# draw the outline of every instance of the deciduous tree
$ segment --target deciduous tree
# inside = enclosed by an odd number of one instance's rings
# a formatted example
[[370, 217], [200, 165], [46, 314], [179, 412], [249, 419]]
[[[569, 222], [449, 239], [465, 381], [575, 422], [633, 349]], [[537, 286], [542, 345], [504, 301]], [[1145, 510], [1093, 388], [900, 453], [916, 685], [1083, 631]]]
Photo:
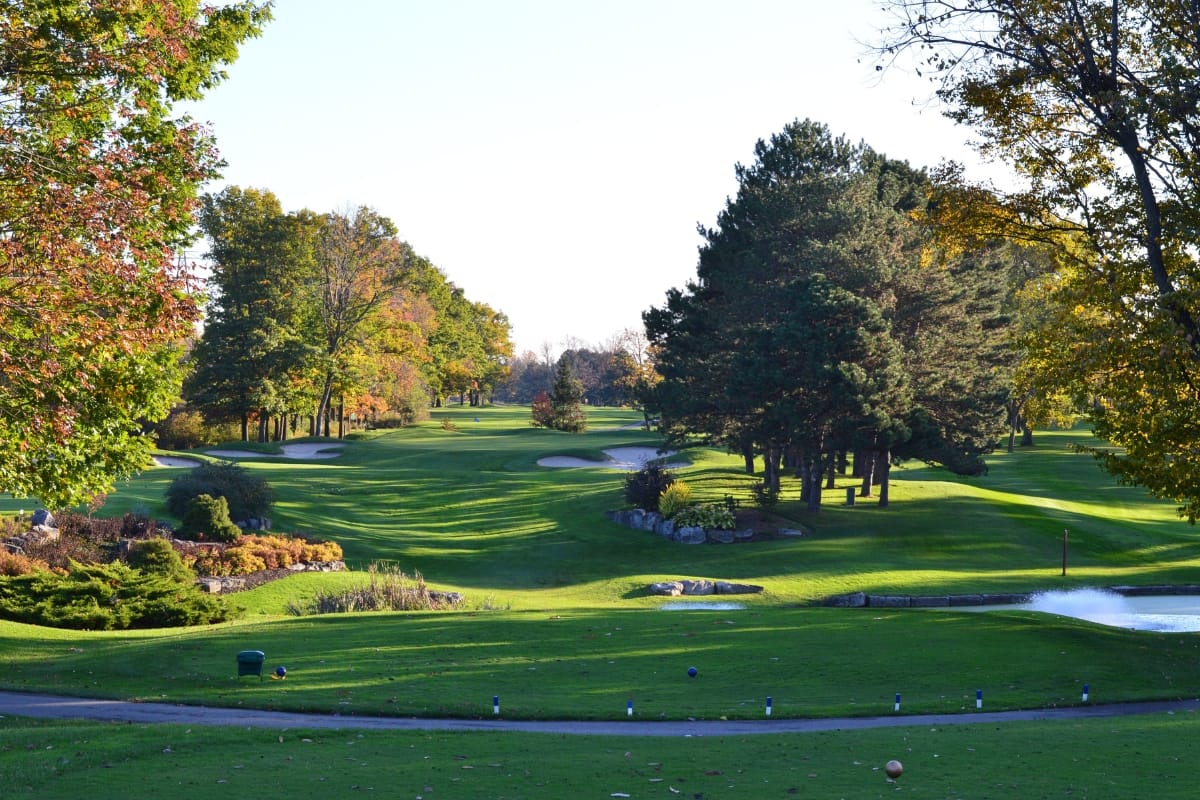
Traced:
[[1124, 480], [1141, 484], [1159, 496], [1182, 501], [1181, 513], [1194, 522], [1200, 515], [1200, 450], [1196, 420], [1200, 418], [1200, 271], [1196, 262], [1200, 235], [1200, 36], [1200, 6], [1187, 0], [954, 0], [887, 0], [896, 22], [883, 35], [879, 50], [886, 63], [912, 53], [919, 70], [931, 72], [950, 116], [977, 129], [985, 152], [1011, 164], [1028, 185], [1008, 198], [1007, 207], [1028, 229], [1058, 242], [1058, 279], [1045, 285], [1060, 309], [1047, 336], [1060, 345], [1040, 352], [1045, 376], [1083, 400], [1098, 434], [1122, 449], [1100, 451], [1106, 466]]
[[177, 393], [180, 378], [175, 347], [190, 330], [198, 311], [176, 253], [190, 241], [198, 185], [215, 174], [218, 162], [210, 136], [190, 119], [173, 114], [176, 101], [195, 100], [223, 78], [222, 67], [236, 58], [238, 45], [268, 20], [267, 7], [239, 1], [211, 9], [194, 0], [25, 0], [0, 7], [0, 491], [36, 496], [49, 505], [68, 506], [107, 490], [115, 479], [147, 466], [151, 442], [141, 434], [141, 421], [164, 417]]

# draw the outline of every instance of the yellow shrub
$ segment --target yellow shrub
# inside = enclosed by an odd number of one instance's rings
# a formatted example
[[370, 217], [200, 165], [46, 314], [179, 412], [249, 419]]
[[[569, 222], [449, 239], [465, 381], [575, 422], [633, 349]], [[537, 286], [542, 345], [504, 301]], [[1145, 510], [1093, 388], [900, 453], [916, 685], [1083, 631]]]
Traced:
[[667, 486], [660, 496], [659, 501], [659, 511], [666, 518], [671, 518], [681, 510], [691, 505], [691, 496], [690, 487], [683, 482], [676, 480]]

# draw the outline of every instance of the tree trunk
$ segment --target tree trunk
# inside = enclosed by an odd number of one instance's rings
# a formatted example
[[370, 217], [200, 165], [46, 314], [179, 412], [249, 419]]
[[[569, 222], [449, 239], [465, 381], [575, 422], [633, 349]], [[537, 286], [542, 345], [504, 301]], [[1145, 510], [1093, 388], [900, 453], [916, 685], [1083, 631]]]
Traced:
[[1030, 447], [1034, 445], [1033, 436], [1033, 430], [1027, 423], [1023, 423], [1022, 428], [1022, 436], [1020, 445], [1024, 447]]
[[854, 450], [852, 461], [852, 467], [851, 478], [862, 478], [864, 473], [864, 467], [866, 463], [866, 452], [860, 448]]
[[826, 480], [825, 489], [836, 489], [836, 467], [837, 465], [836, 454], [830, 453], [827, 464], [825, 468]]
[[764, 459], [764, 485], [769, 490], [778, 493], [780, 490], [780, 476], [782, 460], [782, 453], [780, 449], [773, 445], [769, 445], [765, 448]]
[[890, 448], [879, 452], [876, 470], [879, 474], [879, 479], [878, 484], [880, 488], [878, 505], [882, 508], [889, 506], [889, 483], [891, 463], [890, 462]]
[[345, 432], [344, 423], [345, 419], [344, 406], [344, 397], [339, 397], [338, 414], [338, 438], [340, 439], [344, 438]]
[[800, 483], [800, 501], [809, 504], [811, 499], [813, 486], [812, 467], [810, 461], [803, 453], [797, 454], [795, 450], [791, 448], [789, 460], [790, 466]]
[[855, 472], [861, 471], [862, 484], [859, 494], [860, 497], [871, 497], [874, 480], [874, 474], [876, 459], [873, 451], [860, 450], [862, 451], [856, 451], [855, 466]]
[[741, 453], [744, 461], [744, 469], [746, 474], [753, 475], [755, 470], [755, 454], [752, 444], [747, 444], [742, 447]]
[[249, 418], [247, 413], [243, 412], [241, 416], [241, 441], [246, 442], [248, 441], [248, 428]]
[[[331, 371], [326, 373], [323, 383], [321, 398], [318, 405], [316, 417], [317, 421], [317, 436], [329, 436], [329, 424], [328, 420], [330, 408], [333, 376]], [[325, 429], [322, 434], [322, 427]]]
[[814, 450], [811, 454], [807, 454], [804, 460], [806, 476], [805, 482], [807, 487], [806, 508], [810, 513], [818, 513], [820, 509], [822, 494], [821, 486], [824, 475], [824, 467], [819, 450]]

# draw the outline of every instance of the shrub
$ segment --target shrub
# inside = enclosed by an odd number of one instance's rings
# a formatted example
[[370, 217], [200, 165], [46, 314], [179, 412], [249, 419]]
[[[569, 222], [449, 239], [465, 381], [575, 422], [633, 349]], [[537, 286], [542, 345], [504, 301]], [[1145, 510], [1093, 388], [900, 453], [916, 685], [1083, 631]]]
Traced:
[[551, 428], [554, 420], [554, 410], [547, 392], [541, 391], [533, 398], [531, 411], [532, 419], [531, 423], [533, 426]]
[[138, 542], [132, 547], [128, 555], [128, 564], [144, 572], [162, 575], [184, 583], [195, 581], [195, 574], [184, 563], [181, 557], [167, 540], [160, 538], [153, 538]]
[[648, 511], [659, 511], [659, 499], [668, 486], [676, 480], [674, 475], [657, 464], [649, 464], [642, 469], [628, 475], [625, 480], [624, 489], [624, 497], [629, 504]]
[[672, 518], [679, 512], [691, 505], [691, 491], [689, 486], [681, 480], [675, 480], [664, 489], [659, 498], [658, 509], [665, 518]]
[[292, 538], [276, 535], [241, 535], [229, 546], [196, 548], [183, 556], [183, 562], [201, 575], [222, 576], [231, 576], [252, 574], [263, 570], [285, 568], [297, 563], [322, 563], [341, 560], [343, 556], [341, 547], [336, 542], [312, 542], [302, 538]]
[[182, 581], [167, 575], [139, 570], [117, 562], [104, 565], [74, 565], [66, 575], [40, 572], [14, 577], [0, 578], [0, 617], [19, 622], [62, 628], [102, 630], [133, 628], [172, 627], [220, 622], [231, 618], [238, 612], [221, 599], [201, 592], [190, 580]]
[[205, 463], [184, 472], [173, 480], [166, 490], [167, 509], [175, 516], [181, 518], [186, 514], [192, 500], [202, 494], [226, 499], [231, 520], [245, 520], [268, 516], [275, 499], [272, 491], [266, 481], [249, 473], [244, 467], [231, 463], [225, 462], [216, 464]]
[[74, 563], [96, 563], [108, 560], [108, 547], [120, 537], [120, 520], [98, 519], [74, 512], [62, 512], [56, 516], [59, 538], [27, 545], [24, 552], [28, 557], [46, 563], [52, 570], [65, 571]]
[[225, 498], [201, 494], [193, 499], [182, 519], [179, 529], [180, 536], [220, 542], [232, 542], [241, 534], [241, 530], [230, 519], [229, 509]]
[[215, 443], [206, 428], [203, 416], [197, 411], [182, 406], [172, 410], [168, 416], [155, 426], [156, 443], [161, 448], [172, 450], [182, 450], [195, 448]]
[[678, 512], [673, 519], [679, 527], [700, 527], [708, 529], [732, 530], [736, 524], [734, 513], [725, 505], [721, 503], [709, 503], [686, 507]]
[[49, 570], [49, 565], [45, 561], [36, 560], [24, 555], [13, 553], [4, 548], [0, 548], [0, 575], [9, 577], [29, 574], [39, 570]]
[[751, 488], [754, 503], [761, 508], [766, 509], [773, 507], [778, 503], [779, 497], [779, 490], [771, 486], [764, 482], [755, 483]]

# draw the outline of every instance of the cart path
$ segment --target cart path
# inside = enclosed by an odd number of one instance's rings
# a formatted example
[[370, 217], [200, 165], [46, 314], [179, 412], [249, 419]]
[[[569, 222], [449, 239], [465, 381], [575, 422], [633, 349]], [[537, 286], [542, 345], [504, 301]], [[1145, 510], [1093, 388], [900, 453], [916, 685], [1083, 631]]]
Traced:
[[1125, 703], [1033, 710], [921, 715], [901, 715], [855, 718], [667, 721], [602, 721], [474, 719], [363, 717], [120, 701], [0, 691], [0, 714], [42, 718], [282, 729], [320, 728], [325, 729], [475, 731], [510, 731], [574, 735], [700, 737], [813, 732], [893, 727], [993, 724], [1010, 722], [1100, 718], [1140, 714], [1200, 713], [1200, 700]]

